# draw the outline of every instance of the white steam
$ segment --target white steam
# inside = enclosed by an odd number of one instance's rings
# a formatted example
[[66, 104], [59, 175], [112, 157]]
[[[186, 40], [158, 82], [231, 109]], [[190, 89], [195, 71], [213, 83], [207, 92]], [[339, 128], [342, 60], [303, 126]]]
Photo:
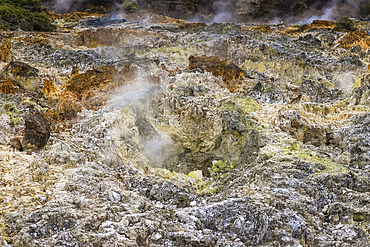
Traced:
[[313, 21], [318, 20], [325, 20], [332, 21], [336, 15], [337, 6], [339, 2], [339, 0], [333, 0], [327, 5], [328, 6], [323, 8], [323, 14], [319, 16], [311, 16], [306, 22], [305, 20], [305, 24], [311, 24]]
[[217, 23], [232, 22], [234, 18], [234, 15], [230, 10], [227, 3], [223, 1], [217, 1], [219, 2], [215, 2], [213, 5], [216, 10], [216, 14], [213, 16], [209, 22], [210, 23]]
[[225, 11], [226, 12], [223, 11], [219, 12], [214, 16], [212, 18], [210, 22], [211, 23], [217, 23], [232, 22], [233, 18], [233, 17], [232, 13]]
[[233, 12], [227, 2], [223, 1], [218, 1], [214, 3], [213, 4], [213, 10], [209, 9], [207, 11], [211, 12], [215, 11], [215, 14], [211, 14], [203, 15], [199, 14], [192, 18], [193, 19], [188, 19], [187, 22], [205, 22], [209, 24], [216, 23], [232, 22], [235, 21], [235, 18], [237, 15], [234, 9]]
[[72, 4], [72, 0], [57, 0], [53, 5], [49, 6], [50, 9], [56, 13], [68, 13], [71, 8]]
[[335, 74], [333, 78], [335, 85], [335, 87], [347, 92], [349, 92], [352, 88], [356, 82], [356, 75], [350, 72], [345, 73], [341, 73], [339, 72]]
[[139, 78], [132, 83], [124, 86], [118, 90], [117, 95], [111, 102], [111, 106], [116, 107], [125, 107], [131, 104], [132, 105], [137, 103], [137, 102], [145, 100], [156, 91], [156, 86], [151, 83], [150, 83], [143, 79]]
[[[121, 108], [130, 107], [136, 112], [140, 112], [139, 114], [146, 116], [147, 110], [151, 107], [148, 105], [150, 101], [149, 98], [159, 92], [159, 86], [153, 84], [142, 78], [138, 78], [133, 82], [124, 86], [114, 94], [118, 94], [110, 102], [109, 107], [117, 108]], [[157, 129], [154, 130], [152, 135], [146, 136], [140, 136], [136, 141], [142, 143], [137, 146], [143, 147], [143, 153], [145, 153], [146, 157], [157, 166], [161, 166], [162, 162], [168, 157], [168, 147], [171, 146], [171, 139], [164, 133]]]
[[144, 142], [144, 145], [146, 149], [147, 156], [155, 163], [160, 165], [168, 156], [168, 147], [171, 143], [171, 139], [166, 135], [163, 133], [159, 133], [159, 134], [149, 139]]

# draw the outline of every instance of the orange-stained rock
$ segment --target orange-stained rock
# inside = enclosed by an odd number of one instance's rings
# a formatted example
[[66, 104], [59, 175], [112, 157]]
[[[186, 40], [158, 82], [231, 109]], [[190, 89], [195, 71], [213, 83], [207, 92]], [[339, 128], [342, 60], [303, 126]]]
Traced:
[[163, 24], [181, 24], [186, 23], [186, 21], [181, 19], [177, 19], [162, 15], [154, 15], [152, 14], [150, 18], [152, 23]]
[[53, 83], [53, 82], [49, 80], [45, 80], [47, 81], [44, 81], [43, 88], [42, 87], [41, 91], [45, 96], [47, 96], [51, 94], [56, 92], [57, 90], [57, 89]]
[[252, 30], [257, 30], [262, 32], [263, 33], [271, 33], [272, 31], [270, 27], [268, 26], [263, 25], [259, 25], [259, 26], [252, 28]]
[[17, 84], [14, 80], [8, 79], [4, 78], [6, 79], [3, 79], [0, 83], [0, 92], [7, 94], [15, 94], [15, 87]]
[[9, 57], [11, 48], [11, 44], [9, 40], [7, 39], [5, 39], [1, 42], [0, 47], [0, 61], [3, 62], [7, 62]]
[[[111, 97], [111, 92], [124, 85], [135, 78], [136, 72], [131, 63], [125, 63], [120, 70], [116, 70], [114, 66], [103, 66], [99, 68], [93, 69], [81, 74], [77, 73], [72, 73], [71, 77], [68, 83], [64, 88], [64, 90], [60, 95], [58, 105], [57, 112], [50, 112], [51, 116], [58, 121], [69, 120], [75, 118], [78, 112], [84, 109], [97, 110], [107, 102]], [[53, 89], [49, 82], [46, 82], [50, 87], [52, 91]], [[48, 86], [44, 89], [48, 88]]]
[[173, 76], [181, 72], [182, 72], [182, 70], [178, 68], [175, 68], [175, 70], [171, 70], [167, 68], [168, 67], [164, 64], [160, 64], [160, 67], [164, 70], [168, 72], [169, 72], [170, 75]]
[[80, 67], [76, 66], [72, 68], [71, 75], [79, 74], [79, 68]]
[[158, 34], [150, 32], [138, 30], [130, 29], [120, 29], [104, 28], [100, 28], [95, 30], [85, 30], [78, 33], [75, 41], [75, 45], [80, 46], [94, 47], [101, 46], [116, 46], [122, 44], [128, 43], [131, 36], [141, 37], [145, 37], [151, 35], [158, 36]]
[[306, 25], [308, 24], [300, 25], [288, 26], [288, 27], [281, 29], [277, 30], [276, 32], [283, 34], [290, 34], [301, 33], [309, 30], [315, 28], [327, 28], [332, 29], [335, 27], [335, 23], [331, 21], [321, 20], [316, 20], [311, 23], [312, 24]]
[[51, 43], [50, 39], [44, 36], [46, 36], [46, 35], [38, 33], [32, 33], [32, 35], [27, 35], [23, 36], [20, 38], [16, 38], [14, 39], [23, 42], [24, 44], [25, 45], [29, 47], [33, 46], [36, 44], [43, 44], [47, 45]]
[[186, 23], [186, 21], [185, 20], [172, 18], [168, 16], [160, 15], [147, 10], [141, 9], [143, 10], [139, 10], [132, 13], [125, 13], [123, 17], [123, 18], [131, 22], [140, 21], [144, 20], [149, 23], [155, 23], [156, 25], [165, 24], [179, 24]]
[[76, 94], [81, 99], [87, 96], [82, 94], [92, 90], [103, 91], [109, 91], [123, 85], [125, 81], [125, 77], [129, 77], [132, 78], [132, 72], [130, 68], [131, 64], [128, 63], [123, 66], [121, 71], [117, 71], [114, 66], [103, 66], [98, 69], [88, 70], [87, 72], [80, 74], [72, 74], [71, 78], [68, 83], [66, 89]]
[[[79, 73], [78, 67], [73, 68], [69, 82], [62, 88], [58, 88], [49, 80], [44, 81], [41, 91], [46, 97], [48, 100], [49, 108], [44, 116], [50, 125], [53, 132], [63, 130], [58, 123], [62, 121], [70, 120], [77, 117], [77, 113], [85, 109], [94, 110], [98, 110], [107, 103], [112, 97], [112, 92], [122, 86], [136, 78], [137, 72], [131, 63], [126, 63], [119, 69], [117, 69], [113, 66], [104, 66], [95, 68], [83, 73]], [[153, 81], [156, 81], [154, 77]]]
[[46, 12], [45, 13], [50, 19], [54, 20], [58, 19], [62, 19], [68, 22], [78, 21], [86, 17], [93, 16], [103, 16], [103, 14], [90, 13], [86, 12], [74, 12], [63, 14], [57, 14], [51, 11]]
[[308, 24], [309, 29], [314, 28], [330, 28], [330, 29], [334, 28], [335, 24], [333, 21], [321, 20], [314, 20], [309, 26]]
[[364, 50], [370, 49], [370, 35], [363, 31], [355, 30], [357, 31], [348, 32], [341, 42], [341, 43], [345, 49], [350, 49], [355, 45], [359, 45], [363, 48], [361, 49]]
[[55, 120], [60, 121], [69, 120], [74, 118], [77, 117], [77, 113], [84, 109], [83, 108], [83, 107], [77, 98], [71, 93], [67, 92], [60, 97], [60, 100], [58, 104], [57, 111], [57, 115], [55, 116], [54, 114], [54, 117], [58, 118]]
[[205, 56], [198, 57], [190, 56], [189, 59], [189, 65], [188, 67], [190, 70], [198, 68], [202, 70], [202, 71], [206, 71], [210, 72], [215, 76], [221, 76], [223, 77], [223, 81], [227, 84], [229, 89], [232, 89], [230, 85], [230, 81], [233, 79], [237, 79], [241, 77], [244, 77], [244, 70], [240, 69], [237, 65], [231, 62], [223, 61], [219, 58], [217, 56], [213, 56], [209, 57]]
[[181, 29], [185, 29], [185, 30], [198, 27], [204, 27], [207, 25], [204, 23], [198, 23], [194, 22], [196, 23], [185, 23], [179, 24], [179, 28]]

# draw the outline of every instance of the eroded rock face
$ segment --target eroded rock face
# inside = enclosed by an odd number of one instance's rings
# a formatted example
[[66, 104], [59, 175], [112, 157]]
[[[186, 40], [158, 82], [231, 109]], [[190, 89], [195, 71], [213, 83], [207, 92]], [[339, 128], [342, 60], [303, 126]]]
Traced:
[[363, 114], [365, 115], [354, 116], [352, 120], [354, 124], [349, 128], [344, 128], [336, 130], [334, 133], [333, 143], [347, 153], [349, 159], [347, 160], [352, 166], [362, 168], [367, 167], [370, 159], [369, 153], [370, 149], [368, 142], [366, 141], [369, 137], [369, 123], [370, 119], [369, 114]]
[[190, 56], [189, 59], [189, 69], [191, 70], [195, 69], [199, 69], [203, 72], [206, 71], [210, 72], [215, 76], [222, 76], [224, 81], [230, 90], [232, 88], [230, 85], [230, 81], [233, 79], [237, 79], [240, 77], [244, 77], [244, 71], [240, 69], [237, 65], [231, 62], [227, 62], [223, 61], [217, 57], [209, 57], [205, 56], [199, 57]]
[[10, 54], [11, 46], [11, 44], [8, 39], [3, 39], [5, 40], [2, 40], [0, 47], [0, 61], [3, 62], [8, 62]]
[[86, 30], [79, 33], [76, 39], [75, 44], [78, 46], [96, 47], [99, 46], [116, 46], [120, 45], [129, 44], [132, 38], [130, 37], [140, 37], [144, 38], [150, 35], [157, 36], [157, 34], [141, 30], [127, 29], [100, 28], [95, 30]]
[[353, 48], [355, 45], [359, 45], [360, 46], [362, 50], [368, 50], [370, 47], [370, 35], [367, 33], [366, 32], [357, 30], [358, 31], [353, 31], [348, 33], [343, 39], [341, 42], [342, 43], [344, 48], [349, 49]]
[[331, 101], [340, 100], [343, 96], [343, 92], [339, 89], [338, 88], [330, 89], [325, 85], [321, 82], [308, 79], [303, 79], [303, 81], [300, 87], [301, 92], [309, 97], [312, 103], [313, 102], [322, 103]]
[[309, 142], [316, 146], [320, 146], [326, 143], [326, 138], [327, 132], [330, 132], [330, 130], [327, 126], [314, 123], [310, 122], [309, 120], [304, 117], [300, 116], [298, 112], [294, 110], [289, 110], [291, 111], [280, 112], [278, 119], [274, 120], [276, 124], [285, 131], [289, 133], [296, 139], [305, 143]]

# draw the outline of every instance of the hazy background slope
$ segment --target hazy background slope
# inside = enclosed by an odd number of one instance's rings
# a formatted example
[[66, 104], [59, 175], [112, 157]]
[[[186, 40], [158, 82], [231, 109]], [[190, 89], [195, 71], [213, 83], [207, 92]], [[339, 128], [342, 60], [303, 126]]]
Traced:
[[122, 5], [126, 6], [132, 3], [140, 9], [147, 9], [161, 14], [184, 19], [203, 21], [250, 21], [255, 20], [265, 22], [270, 22], [275, 19], [282, 20], [286, 22], [296, 22], [309, 20], [313, 16], [325, 19], [338, 19], [344, 16], [367, 19], [370, 13], [370, 3], [366, 0], [226, 0], [222, 1], [216, 0], [207, 1], [183, 0], [176, 1], [170, 0], [105, 0], [107, 1], [97, 0], [90, 1], [82, 0], [42, 0], [43, 4], [51, 10], [61, 13], [65, 13], [71, 11], [95, 11], [99, 12], [118, 11], [122, 10]]

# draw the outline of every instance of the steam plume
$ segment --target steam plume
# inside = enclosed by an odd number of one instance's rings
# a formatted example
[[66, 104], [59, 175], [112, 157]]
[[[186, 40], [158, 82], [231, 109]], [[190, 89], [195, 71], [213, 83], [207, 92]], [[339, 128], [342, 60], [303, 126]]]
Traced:
[[55, 2], [48, 2], [45, 4], [48, 8], [56, 13], [62, 14], [67, 13], [70, 11], [72, 4], [72, 0], [58, 0]]
[[308, 24], [312, 23], [315, 20], [327, 20], [332, 21], [335, 16], [335, 12], [337, 8], [337, 6], [339, 2], [339, 0], [333, 0], [327, 5], [328, 6], [323, 8], [323, 14], [320, 16], [315, 16], [315, 15], [310, 17], [306, 22]]
[[222, 1], [217, 1], [219, 2], [214, 3], [214, 6], [217, 11], [215, 15], [213, 16], [209, 22], [212, 23], [218, 23], [229, 22], [233, 21], [234, 17], [232, 12], [229, 9], [227, 3], [226, 3]]

